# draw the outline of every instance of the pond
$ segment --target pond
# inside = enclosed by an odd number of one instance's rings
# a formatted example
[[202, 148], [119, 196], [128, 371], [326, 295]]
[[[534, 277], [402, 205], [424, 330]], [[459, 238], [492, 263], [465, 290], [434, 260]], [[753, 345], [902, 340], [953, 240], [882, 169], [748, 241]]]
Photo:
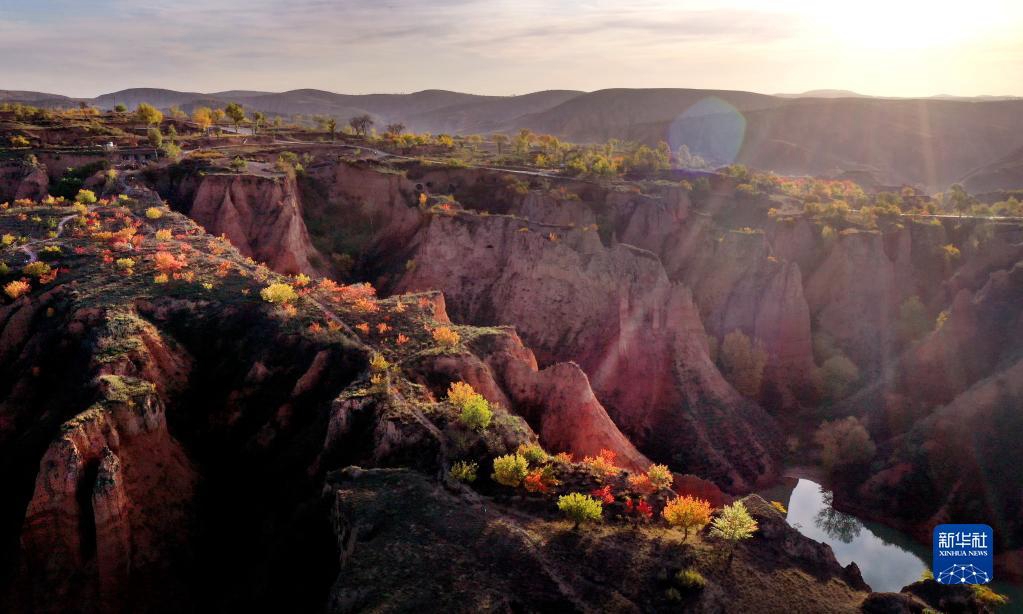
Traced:
[[[899, 592], [901, 588], [918, 580], [924, 572], [930, 569], [931, 549], [899, 531], [877, 523], [862, 521], [855, 517], [835, 510], [832, 505], [832, 493], [811, 480], [803, 478], [787, 478], [783, 484], [760, 493], [765, 499], [782, 502], [788, 510], [787, 522], [805, 536], [830, 545], [837, 559], [843, 566], [855, 561], [865, 581], [875, 592]], [[991, 585], [994, 590], [1009, 595], [1013, 602], [1010, 607], [1014, 611], [1023, 604], [1023, 587], [996, 581]]]

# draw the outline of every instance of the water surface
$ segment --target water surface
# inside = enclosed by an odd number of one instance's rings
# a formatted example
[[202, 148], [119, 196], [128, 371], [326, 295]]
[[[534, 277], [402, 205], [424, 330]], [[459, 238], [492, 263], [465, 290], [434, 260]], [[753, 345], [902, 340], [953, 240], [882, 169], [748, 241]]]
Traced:
[[[787, 508], [787, 522], [805, 536], [830, 545], [839, 563], [844, 566], [853, 561], [857, 564], [866, 583], [876, 592], [899, 592], [901, 588], [918, 580], [924, 572], [930, 570], [931, 548], [918, 542], [905, 533], [878, 523], [862, 521], [854, 516], [835, 510], [832, 505], [832, 493], [813, 481], [805, 478], [787, 478], [783, 484], [760, 493], [765, 499], [782, 502]], [[998, 612], [1023, 612], [1023, 588], [1020, 584], [998, 581], [996, 577], [990, 588], [1011, 598], [1012, 603]]]

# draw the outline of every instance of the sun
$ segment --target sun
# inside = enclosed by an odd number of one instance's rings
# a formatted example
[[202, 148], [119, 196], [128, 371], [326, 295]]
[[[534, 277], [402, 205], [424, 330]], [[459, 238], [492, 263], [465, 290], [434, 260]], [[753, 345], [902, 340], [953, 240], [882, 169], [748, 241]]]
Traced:
[[967, 3], [956, 0], [862, 0], [854, 4], [824, 1], [807, 8], [818, 23], [844, 46], [869, 50], [885, 50], [947, 48], [982, 39], [987, 33], [998, 26], [1000, 15], [1004, 15], [1004, 0], [973, 0]]

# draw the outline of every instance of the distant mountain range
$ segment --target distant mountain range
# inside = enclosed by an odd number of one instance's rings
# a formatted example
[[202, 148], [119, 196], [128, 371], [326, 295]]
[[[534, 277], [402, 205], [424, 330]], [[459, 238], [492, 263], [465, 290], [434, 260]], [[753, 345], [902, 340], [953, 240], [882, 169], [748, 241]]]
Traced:
[[[396, 121], [417, 132], [466, 134], [515, 131], [526, 128], [577, 142], [598, 142], [613, 138], [654, 144], [665, 139], [675, 148], [682, 145], [716, 163], [738, 162], [783, 173], [820, 175], [850, 171], [872, 172], [882, 184], [915, 184], [938, 190], [1005, 159], [1023, 147], [1023, 99], [992, 96], [964, 98], [943, 95], [920, 99], [871, 97], [844, 90], [818, 90], [797, 94], [767, 95], [743, 91], [688, 89], [609, 89], [592, 92], [550, 90], [515, 96], [486, 96], [431, 89], [409, 94], [345, 95], [310, 88], [279, 93], [239, 90], [211, 93], [189, 92], [139, 87], [103, 95], [90, 99], [78, 99], [48, 93], [0, 90], [0, 101], [18, 101], [47, 107], [72, 106], [81, 101], [109, 110], [119, 103], [132, 108], [144, 101], [162, 108], [176, 105], [188, 112], [198, 106], [222, 106], [232, 101], [269, 114], [331, 115], [342, 122], [355, 115], [369, 113], [379, 126]], [[1000, 172], [998, 184], [1015, 182]]]

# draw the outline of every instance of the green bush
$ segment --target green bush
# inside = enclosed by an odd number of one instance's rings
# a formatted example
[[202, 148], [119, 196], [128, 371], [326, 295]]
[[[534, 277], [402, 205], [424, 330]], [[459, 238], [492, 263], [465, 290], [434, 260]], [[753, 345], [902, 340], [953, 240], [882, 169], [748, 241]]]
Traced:
[[478, 393], [467, 382], [453, 382], [447, 393], [447, 400], [460, 410], [459, 421], [472, 430], [481, 431], [485, 429], [490, 425], [493, 415], [488, 401]]
[[296, 300], [298, 296], [294, 289], [290, 284], [284, 283], [273, 283], [261, 290], [260, 295], [267, 302], [275, 304], [286, 304]]
[[576, 528], [583, 522], [600, 520], [602, 513], [602, 505], [601, 501], [589, 496], [578, 493], [571, 493], [559, 497], [557, 506], [569, 519], [573, 521]]
[[706, 580], [702, 574], [691, 568], [679, 570], [675, 577], [676, 584], [681, 588], [693, 591], [698, 591], [703, 589], [706, 585]]
[[843, 398], [848, 394], [852, 385], [860, 378], [858, 366], [840, 352], [824, 361], [819, 370], [825, 393], [830, 400], [837, 400]]
[[548, 455], [539, 444], [533, 443], [524, 443], [519, 446], [516, 452], [524, 457], [530, 465], [538, 465], [544, 463], [549, 459]]
[[671, 488], [674, 478], [673, 474], [666, 465], [653, 464], [648, 468], [647, 475], [652, 485], [658, 490], [662, 490]]
[[913, 341], [918, 339], [928, 333], [932, 329], [932, 325], [931, 321], [928, 317], [926, 309], [919, 297], [914, 295], [908, 298], [901, 304], [898, 327], [900, 335], [904, 341]]
[[1008, 605], [1010, 601], [1007, 596], [997, 593], [988, 586], [984, 585], [971, 585], [971, 589], [973, 593], [974, 598], [982, 604], [992, 609]]
[[852, 465], [862, 464], [871, 460], [876, 452], [876, 447], [865, 427], [857, 418], [851, 416], [844, 419], [828, 422], [824, 421], [814, 435], [814, 441], [820, 448], [821, 462], [825, 469], [829, 471]]
[[490, 425], [493, 414], [490, 408], [489, 403], [483, 396], [477, 394], [463, 404], [459, 418], [460, 422], [470, 429], [478, 431], [483, 431]]
[[500, 484], [514, 488], [520, 486], [528, 473], [528, 462], [524, 457], [518, 454], [511, 454], [494, 458], [493, 465], [494, 471], [492, 475], [493, 479]]
[[24, 266], [22, 270], [24, 275], [32, 277], [41, 277], [50, 274], [52, 269], [49, 265], [41, 261], [35, 261]]
[[719, 351], [719, 359], [721, 363], [723, 373], [728, 381], [742, 394], [748, 397], [754, 397], [759, 393], [767, 360], [767, 355], [762, 343], [758, 340], [751, 341], [742, 331], [736, 329], [726, 335]]
[[478, 466], [476, 462], [458, 461], [452, 465], [449, 473], [452, 478], [459, 481], [467, 483], [471, 483], [475, 481], [477, 477], [477, 472]]
[[97, 198], [94, 192], [90, 190], [84, 189], [80, 189], [75, 197], [75, 202], [83, 204], [94, 204], [97, 202]]

